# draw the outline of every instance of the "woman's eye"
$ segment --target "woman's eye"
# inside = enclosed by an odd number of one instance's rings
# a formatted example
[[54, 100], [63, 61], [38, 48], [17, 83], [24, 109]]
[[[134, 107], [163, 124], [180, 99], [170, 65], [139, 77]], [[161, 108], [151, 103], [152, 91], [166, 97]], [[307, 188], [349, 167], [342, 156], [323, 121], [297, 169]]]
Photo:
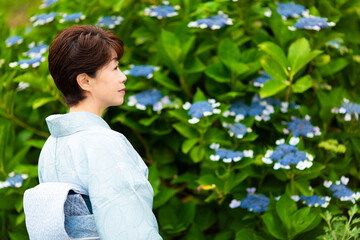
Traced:
[[116, 70], [118, 69], [118, 66], [117, 66], [113, 69]]

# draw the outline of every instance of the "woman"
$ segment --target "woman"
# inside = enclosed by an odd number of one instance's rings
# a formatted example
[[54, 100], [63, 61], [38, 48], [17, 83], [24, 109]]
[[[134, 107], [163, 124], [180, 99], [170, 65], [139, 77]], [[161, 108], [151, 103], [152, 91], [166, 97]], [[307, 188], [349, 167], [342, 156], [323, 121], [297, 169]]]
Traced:
[[63, 94], [70, 109], [69, 113], [61, 115], [52, 115], [46, 119], [51, 135], [47, 140], [41, 152], [39, 162], [39, 183], [50, 182], [65, 182], [79, 185], [88, 191], [98, 231], [102, 240], [121, 239], [162, 239], [158, 233], [158, 227], [156, 219], [152, 211], [153, 190], [148, 180], [148, 168], [129, 142], [121, 133], [111, 130], [107, 123], [100, 117], [107, 107], [120, 105], [124, 102], [126, 76], [118, 69], [118, 61], [123, 55], [123, 42], [116, 36], [110, 32], [94, 26], [79, 26], [71, 27], [63, 30], [58, 34], [50, 46], [49, 55], [49, 69], [57, 87]]

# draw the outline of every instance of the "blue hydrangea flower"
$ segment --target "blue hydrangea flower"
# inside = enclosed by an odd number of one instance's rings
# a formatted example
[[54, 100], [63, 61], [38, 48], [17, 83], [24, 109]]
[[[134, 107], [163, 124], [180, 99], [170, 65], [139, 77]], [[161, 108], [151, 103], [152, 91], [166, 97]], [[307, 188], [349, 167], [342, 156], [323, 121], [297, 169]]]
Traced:
[[342, 106], [339, 108], [334, 108], [333, 107], [332, 112], [335, 113], [345, 114], [344, 120], [347, 121], [351, 121], [352, 119], [352, 115], [354, 116], [357, 121], [359, 118], [360, 110], [360, 106], [359, 104], [350, 102], [348, 99], [344, 99], [343, 102]]
[[70, 14], [63, 14], [63, 18], [58, 21], [61, 23], [66, 22], [70, 22], [75, 21], [76, 23], [80, 21], [80, 20], [84, 20], [85, 19], [85, 15], [84, 15], [80, 12], [76, 13]]
[[341, 55], [347, 52], [348, 52], [348, 48], [347, 47], [343, 45], [343, 41], [342, 39], [338, 39], [336, 40], [328, 41], [325, 45], [329, 47], [333, 48], [339, 51]]
[[149, 8], [146, 8], [144, 12], [145, 15], [147, 16], [156, 17], [159, 19], [161, 19], [176, 16], [178, 15], [178, 12], [175, 11], [180, 9], [180, 6], [173, 6], [169, 5], [169, 3], [164, 1], [163, 3], [166, 5], [160, 6], [154, 6], [154, 5]]
[[244, 124], [239, 123], [231, 124], [223, 123], [223, 126], [229, 130], [229, 132], [230, 136], [234, 136], [239, 139], [242, 139], [247, 132], [251, 132], [252, 130], [251, 128], [247, 128]]
[[12, 36], [6, 39], [5, 42], [7, 47], [8, 47], [12, 46], [16, 44], [21, 44], [23, 42], [23, 38], [20, 36], [19, 36], [16, 35]]
[[215, 150], [215, 154], [213, 154], [210, 156], [210, 160], [215, 161], [223, 160], [223, 162], [227, 163], [236, 162], [240, 161], [243, 157], [246, 157], [253, 158], [253, 151], [251, 150], [244, 150], [243, 152], [239, 151], [230, 150], [230, 149], [219, 148], [219, 144], [213, 143], [210, 147], [210, 148]]
[[313, 157], [305, 152], [301, 151], [298, 150], [297, 147], [289, 144], [281, 144], [274, 150], [268, 150], [262, 160], [265, 164], [272, 164], [275, 162], [273, 169], [277, 170], [281, 168], [286, 169], [290, 169], [291, 166], [295, 166], [298, 170], [303, 170], [312, 166]]
[[35, 28], [33, 27], [29, 27], [25, 29], [25, 34], [27, 34], [33, 30]]
[[219, 29], [227, 25], [231, 25], [233, 24], [232, 19], [228, 18], [229, 17], [225, 14], [221, 13], [220, 14], [206, 18], [200, 19], [196, 21], [190, 22], [188, 25], [188, 27], [194, 27], [203, 29], [208, 27], [209, 28], [213, 30]]
[[296, 18], [302, 15], [306, 12], [306, 8], [302, 5], [298, 4], [293, 3], [295, 2], [291, 2], [289, 3], [279, 3], [277, 8], [277, 12], [282, 16], [282, 18], [286, 20], [289, 16], [290, 17]]
[[40, 6], [40, 10], [41, 9], [49, 7], [55, 3], [59, 1], [57, 0], [43, 0], [43, 2]]
[[189, 110], [188, 113], [191, 117], [191, 118], [188, 123], [194, 124], [200, 121], [200, 118], [208, 116], [215, 114], [220, 114], [221, 110], [216, 108], [221, 105], [218, 103], [213, 99], [209, 99], [208, 101], [199, 101], [192, 104], [188, 102], [186, 102], [183, 106], [184, 110]]
[[247, 197], [240, 201], [234, 200], [233, 199], [229, 206], [232, 208], [239, 207], [246, 209], [251, 212], [259, 213], [264, 212], [266, 211], [269, 203], [269, 198], [262, 194], [256, 194], [252, 192], [248, 193]]
[[149, 79], [153, 77], [153, 72], [159, 70], [159, 67], [150, 65], [130, 65], [131, 69], [129, 70], [125, 70], [123, 73], [126, 75], [130, 75], [136, 77], [145, 77]]
[[120, 25], [123, 20], [123, 17], [119, 16], [106, 16], [102, 17], [98, 20], [97, 25], [101, 27], [109, 27], [107, 28], [112, 29], [116, 27], [114, 26]]
[[307, 196], [302, 195], [300, 196], [300, 200], [302, 200], [303, 204], [305, 204], [310, 207], [316, 207], [320, 206], [324, 208], [325, 208], [328, 206], [331, 199], [331, 198], [327, 196], [323, 197], [315, 195], [311, 196]]
[[177, 105], [172, 103], [170, 100], [169, 96], [165, 96], [163, 97], [160, 91], [156, 89], [149, 89], [132, 96], [129, 97], [128, 105], [130, 106], [134, 106], [138, 109], [143, 110], [145, 110], [147, 106], [152, 106], [154, 111], [160, 111], [166, 106], [178, 107], [177, 106]]
[[31, 66], [34, 68], [39, 66], [41, 62], [43, 62], [45, 61], [45, 57], [43, 56], [39, 57], [35, 57], [30, 59], [23, 59], [17, 62], [13, 62], [8, 65], [11, 67], [15, 67], [19, 65], [21, 67], [19, 68], [25, 69]]
[[297, 137], [301, 136], [305, 136], [311, 138], [321, 135], [320, 129], [321, 128], [312, 126], [311, 122], [309, 121], [311, 117], [307, 116], [306, 115], [305, 119], [301, 119], [294, 117], [292, 117], [292, 121], [287, 124], [287, 130], [286, 128], [284, 129], [283, 130], [285, 134], [289, 134], [290, 133]]
[[29, 45], [29, 49], [30, 48], [27, 52], [24, 53], [25, 56], [28, 56], [32, 58], [39, 57], [41, 57], [43, 53], [44, 53], [48, 50], [49, 46], [49, 45], [41, 43], [36, 46], [35, 47], [35, 43], [33, 43]]
[[236, 116], [235, 121], [238, 121], [243, 119], [248, 116], [254, 116], [256, 121], [260, 121], [262, 120], [266, 121], [270, 120], [270, 115], [275, 112], [274, 111], [274, 106], [270, 105], [267, 101], [262, 100], [256, 96], [255, 95], [252, 101], [251, 106], [246, 105], [243, 101], [237, 101], [232, 104], [231, 105], [228, 111], [224, 112], [223, 116], [225, 117], [232, 116]]
[[317, 17], [313, 16], [310, 16], [306, 17], [298, 19], [294, 26], [295, 27], [289, 27], [290, 31], [291, 30], [301, 29], [314, 30], [318, 31], [324, 28], [327, 28], [331, 26], [335, 26], [335, 23], [331, 22], [327, 22], [327, 19], [325, 18]]
[[261, 74], [262, 75], [254, 79], [253, 84], [253, 85], [257, 87], [261, 87], [265, 84], [264, 83], [272, 79], [266, 72], [262, 72]]
[[348, 184], [349, 180], [350, 179], [343, 176], [342, 175], [341, 179], [333, 184], [332, 181], [324, 181], [324, 185], [325, 187], [331, 189], [329, 190], [333, 192], [333, 196], [341, 200], [342, 201], [350, 201], [354, 203], [360, 198], [360, 192], [358, 192], [354, 193], [352, 190], [345, 186]]
[[30, 18], [30, 21], [33, 22], [33, 26], [43, 25], [45, 24], [53, 21], [57, 15], [57, 13], [53, 12], [47, 14], [46, 13], [37, 15], [36, 15]]
[[0, 189], [2, 188], [9, 187], [18, 188], [22, 186], [23, 180], [28, 178], [28, 175], [26, 174], [17, 174], [16, 176], [14, 172], [13, 172], [11, 173], [10, 173], [8, 178], [4, 181], [0, 181]]

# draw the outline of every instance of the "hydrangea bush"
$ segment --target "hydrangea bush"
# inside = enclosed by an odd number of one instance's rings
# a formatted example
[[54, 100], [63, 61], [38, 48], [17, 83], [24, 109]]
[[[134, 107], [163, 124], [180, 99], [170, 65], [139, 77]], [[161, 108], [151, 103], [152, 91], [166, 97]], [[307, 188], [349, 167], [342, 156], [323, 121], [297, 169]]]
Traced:
[[[61, 29], [76, 24], [97, 25], [114, 31], [125, 43], [125, 54], [118, 64], [127, 76], [127, 98], [122, 106], [109, 108], [103, 115], [112, 128], [126, 135], [149, 167], [149, 178], [154, 190], [154, 211], [158, 219], [160, 234], [166, 239], [315, 239], [328, 233], [323, 228], [328, 223], [324, 214], [345, 215], [359, 201], [360, 137], [360, 96], [358, 78], [360, 74], [359, 23], [356, 1], [291, 1], [278, 3], [274, 1], [218, 1], [214, 0], [170, 1], [68, 1], [44, 1], [30, 12], [27, 25], [9, 29], [4, 16], [0, 14], [0, 112], [0, 239], [27, 240], [22, 202], [24, 190], [37, 185], [37, 162], [40, 151], [49, 134], [44, 120], [48, 115], [67, 112], [64, 99], [56, 88], [49, 73], [46, 59], [50, 43]], [[341, 231], [341, 226], [330, 231]]]

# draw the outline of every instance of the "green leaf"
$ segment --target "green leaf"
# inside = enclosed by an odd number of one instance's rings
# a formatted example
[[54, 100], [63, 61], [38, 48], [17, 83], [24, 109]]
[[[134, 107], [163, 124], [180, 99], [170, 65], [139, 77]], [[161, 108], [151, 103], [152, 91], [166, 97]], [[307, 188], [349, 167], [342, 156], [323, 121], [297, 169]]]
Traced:
[[231, 63], [234, 61], [239, 61], [240, 59], [240, 53], [239, 49], [236, 44], [229, 39], [227, 38], [225, 38], [221, 40], [218, 47], [218, 55], [221, 61], [229, 68], [231, 68]]
[[58, 100], [54, 97], [47, 97], [43, 98], [39, 98], [35, 99], [35, 100], [32, 105], [32, 108], [35, 109], [36, 109], [50, 102], [52, 102]]
[[198, 141], [199, 140], [195, 138], [193, 139], [188, 139], [184, 141], [182, 145], [182, 149], [183, 153], [187, 154], [196, 144]]
[[[316, 219], [321, 217], [317, 214], [311, 213], [311, 209], [307, 207], [300, 209], [294, 213], [291, 220], [291, 224], [293, 225], [294, 231], [292, 232], [291, 233], [292, 236], [296, 236], [298, 234], [303, 232], [316, 221], [318, 220]], [[315, 227], [317, 226], [313, 226], [311, 227]]]
[[190, 60], [186, 62], [185, 61], [184, 71], [187, 73], [196, 73], [204, 71], [206, 68], [206, 67], [198, 57], [194, 56], [195, 57], [190, 58]]
[[203, 146], [196, 146], [192, 148], [189, 155], [190, 155], [191, 159], [196, 163], [201, 161], [201, 159], [202, 161], [205, 155], [205, 150]]
[[170, 188], [168, 188], [160, 187], [158, 194], [154, 197], [154, 200], [153, 209], [155, 209], [163, 205], [171, 199], [177, 192], [177, 190]]
[[180, 134], [187, 138], [197, 138], [199, 135], [196, 129], [192, 127], [185, 123], [177, 123], [173, 124], [173, 126]]
[[201, 229], [201, 230], [205, 230], [212, 226], [216, 221], [217, 219], [217, 217], [212, 208], [211, 208], [204, 206], [198, 206], [196, 210], [196, 213], [194, 221]]
[[159, 118], [159, 115], [155, 115], [150, 118], [144, 118], [140, 120], [139, 119], [139, 123], [143, 125], [148, 127], [149, 126], [156, 120]]
[[277, 93], [286, 88], [287, 84], [283, 81], [279, 80], [269, 80], [264, 84], [259, 93], [261, 98], [263, 98], [275, 95]]
[[258, 45], [259, 49], [265, 52], [269, 55], [280, 64], [285, 72], [287, 71], [288, 63], [287, 59], [284, 52], [283, 51], [279, 46], [272, 42], [264, 42]]
[[167, 112], [170, 116], [174, 117], [179, 120], [184, 122], [188, 122], [189, 116], [187, 112], [188, 111], [186, 111], [182, 109], [173, 109], [175, 110], [171, 110]]
[[229, 72], [224, 66], [221, 62], [217, 62], [212, 64], [206, 68], [205, 73], [207, 76], [213, 79], [218, 82], [222, 83], [226, 83], [231, 82], [231, 77]]
[[282, 66], [271, 57], [269, 56], [265, 56], [261, 58], [260, 62], [262, 66], [266, 73], [268, 73], [273, 79], [282, 80], [286, 80], [287, 78], [287, 72], [284, 72]]
[[322, 76], [330, 76], [340, 71], [346, 67], [349, 63], [348, 62], [345, 58], [338, 58], [331, 61], [327, 64], [323, 66], [320, 68], [319, 69]]
[[306, 54], [299, 58], [298, 65], [294, 66], [294, 67], [291, 71], [291, 77], [293, 76], [299, 71], [307, 64], [316, 57], [322, 53], [323, 52], [319, 50], [315, 50], [307, 54]]
[[308, 54], [311, 50], [310, 45], [307, 39], [303, 38], [301, 38], [297, 40], [290, 45], [288, 53], [288, 60], [292, 69], [296, 68], [294, 67], [298, 65], [299, 65], [299, 59], [304, 55]]
[[310, 75], [306, 75], [296, 81], [292, 88], [295, 93], [302, 93], [306, 91], [307, 90], [312, 87], [312, 80]]
[[283, 224], [286, 228], [288, 232], [291, 232], [292, 228], [291, 223], [291, 218], [294, 212], [296, 212], [297, 209], [296, 204], [291, 198], [286, 195], [284, 195], [283, 194], [276, 204], [276, 211]]
[[193, 101], [193, 102], [204, 101], [208, 100], [208, 99], [200, 88], [198, 87], [194, 96]]
[[148, 168], [149, 172], [149, 174], [148, 179], [151, 184], [154, 191], [154, 196], [156, 196], [158, 194], [160, 185], [160, 179], [159, 174], [157, 168], [155, 164], [153, 164]]
[[281, 230], [281, 226], [283, 226], [283, 225], [280, 220], [274, 213], [275, 212], [266, 212], [262, 217], [264, 223], [266, 227], [266, 228], [271, 235], [277, 239], [288, 239], [285, 233]]
[[164, 74], [160, 73], [159, 71], [155, 71], [154, 74], [154, 80], [164, 86], [168, 89], [172, 90], [173, 91], [180, 91], [182, 90], [177, 83], [175, 83], [172, 79], [168, 77]]

